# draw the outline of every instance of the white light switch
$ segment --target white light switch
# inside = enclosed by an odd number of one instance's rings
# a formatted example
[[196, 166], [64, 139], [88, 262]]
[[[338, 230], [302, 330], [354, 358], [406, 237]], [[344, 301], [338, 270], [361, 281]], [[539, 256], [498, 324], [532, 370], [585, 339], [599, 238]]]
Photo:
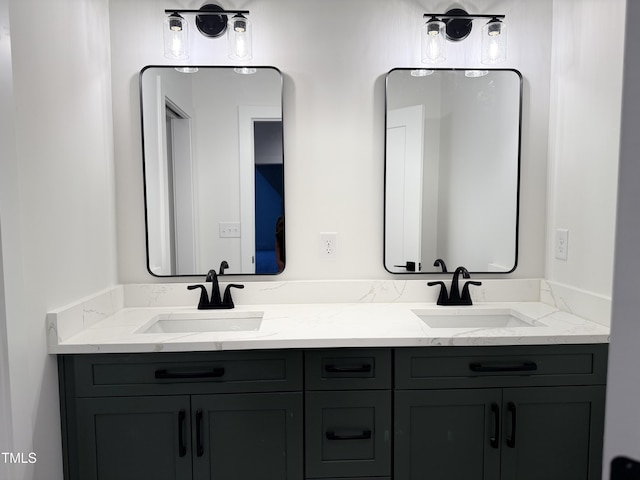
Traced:
[[555, 248], [555, 257], [560, 260], [567, 260], [568, 256], [568, 229], [556, 229]]
[[241, 234], [240, 223], [238, 222], [219, 222], [219, 238], [240, 238]]

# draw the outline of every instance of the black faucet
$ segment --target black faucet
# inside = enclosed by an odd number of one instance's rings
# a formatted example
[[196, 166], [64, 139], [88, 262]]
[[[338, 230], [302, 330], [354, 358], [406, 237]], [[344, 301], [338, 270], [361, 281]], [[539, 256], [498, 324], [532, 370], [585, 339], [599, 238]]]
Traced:
[[480, 286], [482, 282], [473, 281], [469, 280], [464, 284], [461, 295], [459, 288], [459, 278], [461, 274], [464, 279], [469, 279], [470, 275], [468, 271], [465, 267], [459, 266], [454, 272], [449, 294], [447, 294], [446, 286], [443, 281], [428, 282], [429, 287], [430, 286], [440, 285], [440, 291], [437, 302], [437, 305], [448, 306], [455, 306], [472, 305], [472, 302], [469, 289], [470, 285]]
[[[232, 299], [231, 292], [231, 288], [243, 289], [245, 285], [237, 284], [228, 284], [222, 297], [221, 294], [218, 279], [218, 275], [214, 269], [211, 269], [208, 273], [205, 280], [212, 283], [210, 298], [208, 298], [206, 287], [201, 284], [187, 286], [188, 290], [199, 289], [201, 290], [199, 303], [197, 309], [231, 309], [235, 306]], [[224, 260], [220, 266], [220, 272], [223, 273], [225, 268], [228, 268], [228, 263]]]

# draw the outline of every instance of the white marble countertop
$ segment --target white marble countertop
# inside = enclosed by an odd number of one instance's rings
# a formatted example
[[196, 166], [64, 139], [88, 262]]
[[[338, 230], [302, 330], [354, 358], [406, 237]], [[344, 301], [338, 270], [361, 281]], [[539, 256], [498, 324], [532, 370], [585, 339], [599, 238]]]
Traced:
[[[203, 313], [192, 307], [131, 307], [119, 309], [76, 328], [70, 328], [63, 323], [64, 315], [53, 313], [48, 316], [49, 352], [53, 354], [86, 353], [113, 353], [233, 350], [289, 348], [368, 347], [392, 347], [458, 345], [530, 345], [555, 344], [607, 343], [609, 339], [609, 328], [540, 302], [481, 302], [469, 307], [441, 307], [431, 303], [338, 303], [242, 305], [228, 311], [237, 314], [259, 312], [264, 315], [258, 331], [186, 333], [141, 333], [159, 314], [198, 315]], [[491, 311], [496, 309], [512, 311], [515, 315], [527, 318], [533, 327], [475, 328], [430, 328], [412, 310], [453, 313], [463, 315], [472, 311]]]

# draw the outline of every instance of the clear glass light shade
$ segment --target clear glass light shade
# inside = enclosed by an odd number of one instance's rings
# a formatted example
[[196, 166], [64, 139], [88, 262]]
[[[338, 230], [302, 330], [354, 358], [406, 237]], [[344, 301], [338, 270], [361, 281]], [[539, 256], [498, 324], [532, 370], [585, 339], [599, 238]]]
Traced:
[[493, 19], [484, 26], [482, 30], [482, 52], [481, 63], [488, 65], [493, 65], [506, 61], [507, 43], [507, 29], [505, 24], [499, 20]]
[[421, 37], [421, 59], [423, 63], [434, 64], [443, 62], [446, 58], [446, 48], [445, 27], [445, 23], [439, 20], [430, 19], [422, 28]]
[[184, 18], [177, 14], [173, 14], [165, 18], [163, 27], [164, 37], [164, 56], [171, 59], [178, 59], [182, 60], [188, 58], [188, 25]]
[[227, 30], [228, 42], [228, 55], [230, 59], [241, 61], [252, 60], [252, 30], [251, 25], [248, 19], [240, 14], [230, 18]]

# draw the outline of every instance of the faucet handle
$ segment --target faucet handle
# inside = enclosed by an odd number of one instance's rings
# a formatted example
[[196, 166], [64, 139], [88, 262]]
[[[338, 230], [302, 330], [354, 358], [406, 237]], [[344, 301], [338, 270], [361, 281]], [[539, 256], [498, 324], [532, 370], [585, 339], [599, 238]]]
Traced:
[[188, 290], [201, 289], [199, 302], [197, 308], [200, 309], [206, 309], [209, 304], [209, 300], [207, 294], [206, 286], [199, 284], [196, 285], [189, 285], [187, 286]]
[[230, 308], [228, 309], [234, 308], [235, 305], [234, 305], [231, 294], [231, 288], [243, 289], [245, 285], [239, 284], [228, 284], [225, 290], [222, 303], [224, 307], [222, 308]]
[[429, 286], [433, 286], [440, 285], [440, 290], [437, 302], [437, 305], [439, 305], [443, 306], [448, 304], [448, 296], [446, 286], [444, 282], [442, 281], [434, 281], [432, 282], [428, 282], [427, 285]]
[[482, 285], [482, 282], [476, 281], [468, 281], [464, 284], [461, 296], [461, 305], [472, 305], [472, 300], [470, 294], [469, 285], [480, 286]]

